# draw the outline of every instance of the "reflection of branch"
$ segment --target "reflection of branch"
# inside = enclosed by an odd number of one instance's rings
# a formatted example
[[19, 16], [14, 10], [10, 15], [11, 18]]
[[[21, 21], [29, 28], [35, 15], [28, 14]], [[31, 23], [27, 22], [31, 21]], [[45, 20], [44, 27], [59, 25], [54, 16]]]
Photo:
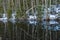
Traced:
[[35, 39], [36, 39], [36, 37], [32, 37], [32, 35], [28, 34], [26, 31], [21, 28], [20, 29], [22, 32], [23, 30], [25, 34]]
[[[25, 31], [24, 29], [20, 28], [20, 30], [24, 32], [27, 36], [34, 38], [32, 39], [36, 39], [38, 38], [34, 37]], [[42, 39], [44, 37], [39, 38]]]

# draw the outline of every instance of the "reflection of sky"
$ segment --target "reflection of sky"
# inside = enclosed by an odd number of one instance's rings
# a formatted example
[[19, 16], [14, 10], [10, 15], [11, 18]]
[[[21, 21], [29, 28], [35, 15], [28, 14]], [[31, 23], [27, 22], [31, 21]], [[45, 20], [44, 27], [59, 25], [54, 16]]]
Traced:
[[16, 17], [15, 19], [16, 13], [12, 13], [12, 17], [10, 19], [11, 22], [13, 23], [17, 22], [15, 21]]
[[4, 13], [2, 18], [0, 18], [0, 21], [5, 22], [3, 23], [7, 22], [7, 18], [8, 19], [6, 14]]
[[[42, 20], [42, 24], [44, 27], [42, 28], [46, 29], [46, 26], [48, 26], [48, 30], [60, 30], [60, 28], [59, 24], [60, 26], [59, 22], [55, 21], [55, 19], [57, 19], [59, 15], [58, 16], [58, 12], [60, 12], [60, 6], [56, 7], [56, 5], [52, 5], [52, 8], [48, 8], [49, 13], [52, 12], [51, 14], [48, 14], [48, 16], [50, 20], [48, 23], [48, 21], [44, 21], [44, 19], [46, 19], [47, 14], [46, 16], [47, 10], [45, 9], [44, 8], [44, 12]], [[55, 26], [50, 26], [53, 25]], [[46, 23], [47, 23], [47, 24], [46, 25]]]
[[49, 14], [49, 18], [52, 19], [56, 19], [58, 15], [56, 13], [55, 15]]
[[[46, 29], [46, 26], [48, 26], [48, 30], [52, 30], [55, 31], [60, 30], [60, 26], [59, 22], [55, 21], [49, 21], [48, 23], [49, 25], [46, 24], [47, 21], [43, 21], [42, 25], [43, 23], [43, 29]], [[52, 25], [52, 26], [51, 27], [51, 25]]]
[[49, 24], [58, 24], [58, 22], [56, 21], [49, 21]]
[[29, 23], [32, 24], [36, 24], [37, 23], [36, 19], [38, 18], [35, 16], [30, 15], [28, 19]]
[[30, 24], [36, 24], [38, 22], [36, 21], [29, 21]]

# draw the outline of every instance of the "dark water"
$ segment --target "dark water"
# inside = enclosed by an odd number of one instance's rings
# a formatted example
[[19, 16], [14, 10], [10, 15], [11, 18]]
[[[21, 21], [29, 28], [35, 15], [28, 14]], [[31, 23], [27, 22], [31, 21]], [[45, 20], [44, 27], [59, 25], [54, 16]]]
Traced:
[[[46, 34], [45, 28], [44, 28], [45, 26], [44, 25], [45, 25], [45, 21], [44, 24], [42, 22], [37, 23], [37, 25], [31, 25], [31, 24], [28, 24], [28, 22], [27, 21], [19, 22], [18, 20], [16, 23], [13, 24], [14, 23], [8, 22], [4, 24], [4, 23], [0, 22], [0, 35], [2, 37], [2, 40], [38, 40], [39, 39], [39, 40], [41, 39], [41, 40], [43, 40], [43, 39], [45, 40], [44, 38], [45, 38], [45, 34]], [[51, 36], [51, 39], [53, 39], [53, 40], [59, 40], [60, 37], [60, 30], [58, 30], [56, 31], [56, 30], [53, 30], [51, 29], [51, 31], [52, 33], [51, 34], [52, 36]], [[48, 40], [50, 40], [50, 30], [48, 30]], [[43, 27], [44, 29], [42, 29]], [[44, 36], [43, 38], [42, 36]], [[55, 37], [56, 39], [54, 39]], [[60, 25], [58, 24], [58, 25]], [[56, 34], [56, 33], [58, 33]], [[56, 35], [58, 35], [56, 36]], [[43, 25], [42, 25], [43, 24]], [[55, 25], [56, 26], [56, 25]], [[48, 26], [49, 27], [49, 26]], [[49, 28], [48, 28], [49, 29]], [[43, 34], [44, 33], [44, 34]], [[57, 38], [56, 37], [57, 37]]]

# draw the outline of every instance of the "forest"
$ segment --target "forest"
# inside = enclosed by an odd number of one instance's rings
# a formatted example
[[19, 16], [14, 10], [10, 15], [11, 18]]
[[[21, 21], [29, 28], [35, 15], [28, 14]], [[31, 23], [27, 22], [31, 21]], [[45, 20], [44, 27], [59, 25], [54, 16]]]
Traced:
[[1, 36], [0, 40], [60, 40], [60, 0], [0, 0], [0, 38]]

